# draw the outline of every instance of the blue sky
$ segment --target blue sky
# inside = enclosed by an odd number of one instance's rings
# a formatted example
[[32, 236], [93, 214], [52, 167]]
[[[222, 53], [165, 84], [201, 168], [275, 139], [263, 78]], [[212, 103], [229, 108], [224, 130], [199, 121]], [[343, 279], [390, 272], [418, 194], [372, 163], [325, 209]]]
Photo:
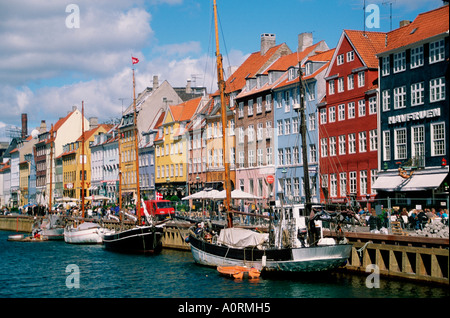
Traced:
[[[0, 101], [0, 140], [5, 139], [5, 126], [10, 125], [20, 126], [21, 114], [28, 113], [28, 127], [30, 131], [45, 119], [48, 125], [67, 114], [74, 104], [81, 108], [81, 100], [85, 101], [86, 117], [97, 116], [100, 122], [119, 117], [122, 109], [120, 98], [126, 98], [125, 104], [131, 103], [132, 94], [131, 55], [140, 58], [140, 63], [136, 65], [137, 93], [152, 84], [152, 76], [158, 74], [160, 81], [167, 80], [174, 86], [185, 86], [187, 80], [195, 74], [197, 84], [212, 90], [216, 88], [212, 0], [27, 0], [1, 1], [0, 3]], [[220, 22], [221, 52], [224, 56], [224, 67], [239, 65], [251, 53], [260, 50], [260, 33], [276, 33], [277, 44], [286, 43], [292, 50], [296, 50], [298, 33], [313, 32], [314, 42], [325, 40], [330, 48], [335, 48], [343, 29], [364, 29], [364, 0], [325, 0], [321, 1], [305, 0], [217, 0]], [[392, 28], [397, 28], [400, 20], [413, 20], [418, 14], [441, 6], [442, 0], [366, 0], [366, 5], [377, 4], [380, 10], [380, 28], [366, 30], [390, 31], [390, 1], [393, 9]], [[74, 11], [65, 12], [68, 4], [76, 4], [79, 9], [79, 28], [67, 28], [66, 20]]]

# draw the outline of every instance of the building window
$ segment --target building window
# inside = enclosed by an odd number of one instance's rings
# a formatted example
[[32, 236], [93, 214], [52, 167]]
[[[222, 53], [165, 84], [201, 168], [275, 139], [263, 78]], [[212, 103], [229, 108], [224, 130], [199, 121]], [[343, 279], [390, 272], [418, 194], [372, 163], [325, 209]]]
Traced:
[[282, 106], [282, 92], [278, 92], [277, 95], [277, 101], [276, 99], [277, 108], [281, 108]]
[[282, 120], [278, 120], [277, 123], [277, 135], [279, 136], [283, 135], [283, 122]]
[[329, 122], [332, 123], [330, 122], [335, 122], [335, 106], [333, 106], [329, 108]]
[[286, 119], [285, 122], [285, 135], [289, 135], [290, 133], [291, 123], [289, 119]]
[[366, 115], [366, 109], [365, 100], [359, 100], [358, 103], [358, 109], [359, 117], [362, 117]]
[[443, 123], [437, 123], [435, 124], [431, 124], [431, 155], [434, 156], [439, 156], [446, 155], [445, 142], [445, 124]]
[[262, 97], [258, 97], [257, 100], [257, 114], [262, 113]]
[[344, 78], [342, 77], [340, 78], [338, 78], [338, 92], [343, 92], [344, 90]]
[[338, 120], [340, 121], [345, 120], [345, 104], [340, 104], [342, 105], [338, 105]]
[[272, 165], [272, 149], [273, 148], [269, 147], [267, 148], [266, 149], [266, 161], [267, 165]]
[[253, 99], [250, 99], [248, 102], [248, 116], [252, 116], [253, 114]]
[[347, 113], [348, 118], [355, 118], [355, 102], [351, 102], [349, 103], [348, 104], [348, 115]]
[[390, 135], [390, 131], [384, 131], [383, 134], [383, 160], [386, 161], [390, 161], [391, 159], [391, 146]]
[[407, 87], [404, 86], [400, 87], [394, 88], [394, 109], [396, 109], [405, 108], [406, 106], [406, 88]]
[[263, 140], [263, 123], [258, 123], [257, 126], [257, 140], [259, 141]]
[[330, 137], [329, 142], [329, 148], [330, 156], [336, 156], [336, 137]]
[[435, 63], [441, 61], [443, 61], [445, 57], [445, 46], [444, 39], [438, 41], [430, 43], [429, 48], [429, 62], [430, 64]]
[[423, 46], [418, 46], [420, 47], [412, 48], [411, 51], [411, 66], [410, 64], [411, 69], [423, 66], [424, 63]]
[[328, 156], [328, 151], [327, 138], [321, 138], [321, 157], [323, 158]]
[[272, 96], [270, 95], [266, 95], [265, 108], [266, 111], [270, 111], [272, 108]]
[[352, 74], [348, 75], [347, 80], [347, 89], [350, 90], [354, 89], [354, 76], [355, 75]]
[[263, 149], [258, 149], [257, 152], [257, 164], [258, 166], [262, 166], [263, 164]]
[[306, 62], [305, 69], [305, 75], [308, 76], [306, 75], [311, 75], [313, 72], [313, 64], [312, 62], [308, 62], [307, 64]]
[[339, 138], [339, 155], [343, 155], [346, 154], [346, 136], [344, 135], [340, 135]]
[[350, 51], [346, 53], [347, 57], [347, 62], [353, 61], [354, 59], [354, 51]]
[[352, 171], [350, 172], [349, 173], [350, 189], [349, 189], [351, 194], [356, 194], [357, 192], [357, 186], [356, 171]]
[[401, 159], [405, 159], [407, 158], [407, 154], [406, 133], [406, 129], [398, 129], [394, 131], [395, 135], [395, 158], [396, 160]]
[[330, 197], [336, 197], [337, 195], [337, 185], [336, 174], [330, 174], [330, 188], [329, 193]]
[[367, 170], [361, 170], [360, 173], [360, 195], [364, 195], [367, 194], [367, 180], [368, 182], [367, 175]]
[[[244, 117], [244, 104], [245, 103], [241, 102], [239, 104], [238, 115], [239, 119], [240, 118]], [[208, 136], [210, 136], [210, 131], [208, 128]]]
[[309, 92], [308, 100], [311, 101], [315, 100], [315, 83], [310, 83], [310, 85], [309, 83], [307, 87], [308, 89], [308, 94]]
[[248, 142], [253, 142], [254, 140], [254, 125], [249, 125], [248, 128], [247, 132]]
[[248, 150], [248, 165], [249, 167], [254, 166], [255, 162], [254, 151], [255, 150], [252, 149]]
[[297, 117], [293, 118], [292, 119], [292, 132], [293, 134], [297, 134], [299, 132], [299, 128], [298, 119]]
[[391, 103], [391, 99], [390, 90], [383, 90], [382, 93], [382, 107], [383, 111], [389, 111], [390, 109]]
[[294, 188], [293, 193], [294, 197], [299, 197], [300, 195], [300, 190], [299, 192], [300, 187], [299, 182], [299, 178], [294, 178]]
[[272, 123], [271, 121], [267, 121], [266, 124], [266, 139], [271, 139], [273, 131], [272, 130]]
[[369, 134], [370, 140], [370, 151], [376, 151], [378, 148], [377, 135], [377, 131], [375, 128], [374, 130], [370, 130]]
[[298, 163], [299, 165], [299, 148], [297, 147], [293, 147], [293, 164], [297, 165]]
[[382, 76], [386, 76], [390, 74], [390, 56], [387, 56], [382, 58]]
[[320, 120], [321, 124], [326, 124], [327, 122], [327, 115], [326, 110], [327, 112], [326, 108], [321, 108], [320, 111]]
[[367, 135], [365, 131], [361, 132], [359, 132], [359, 152], [366, 152], [367, 150]]
[[343, 172], [339, 174], [340, 190], [340, 196], [342, 197], [346, 197], [347, 193], [347, 177], [345, 172]]
[[420, 83], [416, 83], [411, 85], [411, 106], [415, 106], [420, 105], [424, 103], [424, 83], [422, 82]]
[[418, 162], [423, 162], [424, 157], [425, 153], [425, 147], [424, 130], [424, 126], [414, 126], [416, 127], [412, 127], [412, 149], [413, 159], [415, 159], [417, 163]]
[[291, 152], [291, 148], [287, 147], [289, 148], [285, 148], [285, 163], [286, 165], [290, 165], [292, 162]]
[[364, 71], [362, 71], [358, 73], [358, 87], [363, 87], [365, 84], [365, 75]]
[[317, 157], [316, 146], [315, 144], [311, 144], [310, 147], [310, 162], [313, 163], [317, 162]]
[[[313, 131], [316, 130], [316, 114], [314, 113], [310, 113], [309, 116], [309, 131]], [[294, 118], [293, 120], [293, 124], [294, 126], [294, 121], [295, 119], [295, 125], [298, 127], [298, 119], [296, 118]], [[297, 131], [295, 132], [298, 132], [298, 129], [297, 127], [296, 129]]]
[[401, 72], [406, 70], [406, 53], [404, 50], [403, 52], [397, 53], [394, 54], [394, 56], [393, 61], [394, 59], [393, 72], [396, 73]]
[[284, 165], [284, 150], [281, 148], [279, 148], [278, 151], [278, 165]]
[[433, 79], [430, 82], [430, 102], [434, 102], [438, 101], [445, 100], [445, 79], [446, 78], [442, 77], [441, 78]]
[[286, 91], [285, 94], [285, 112], [289, 112], [290, 110], [291, 100], [290, 95], [290, 91]]
[[239, 139], [238, 138], [239, 143], [244, 143], [245, 134], [244, 129], [244, 127], [239, 127], [239, 137], [238, 135]]
[[334, 80], [330, 80], [328, 86], [330, 87], [328, 87], [329, 89], [329, 93], [327, 94], [331, 95], [335, 93], [335, 91]]
[[344, 62], [344, 54], [341, 54], [337, 56], [337, 65], [342, 65]]
[[355, 134], [349, 134], [348, 137], [348, 153], [351, 154], [356, 153], [356, 138]]
[[370, 97], [369, 100], [369, 114], [376, 114], [377, 106], [376, 97]]

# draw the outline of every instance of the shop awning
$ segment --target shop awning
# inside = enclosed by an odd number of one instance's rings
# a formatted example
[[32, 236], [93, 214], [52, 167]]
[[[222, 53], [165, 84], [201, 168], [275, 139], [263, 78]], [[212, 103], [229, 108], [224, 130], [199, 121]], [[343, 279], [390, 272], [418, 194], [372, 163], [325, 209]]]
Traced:
[[440, 186], [448, 174], [448, 168], [442, 168], [444, 169], [436, 168], [438, 169], [422, 170], [417, 170], [408, 178], [404, 178], [399, 175], [398, 171], [388, 172], [381, 172], [371, 188], [378, 190], [391, 192], [398, 191], [421, 191], [435, 189]]

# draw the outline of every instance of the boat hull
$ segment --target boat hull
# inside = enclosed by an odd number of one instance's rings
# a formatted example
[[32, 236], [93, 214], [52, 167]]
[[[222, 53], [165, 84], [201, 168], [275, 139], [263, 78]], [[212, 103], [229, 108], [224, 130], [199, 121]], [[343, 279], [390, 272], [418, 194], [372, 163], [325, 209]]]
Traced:
[[108, 234], [103, 237], [103, 243], [106, 250], [109, 250], [122, 253], [141, 254], [158, 254], [162, 249], [163, 228], [148, 226], [143, 227], [138, 227], [116, 233]]
[[298, 272], [312, 272], [332, 270], [346, 264], [351, 252], [351, 244], [328, 245], [300, 248], [268, 249], [246, 248], [243, 249], [231, 248], [205, 242], [190, 234], [189, 241], [194, 261], [199, 264], [209, 266], [244, 266], [253, 267], [261, 271]]
[[82, 228], [78, 227], [74, 228], [70, 227], [64, 229], [64, 239], [66, 243], [75, 244], [101, 244], [103, 235], [102, 231], [103, 229], [99, 227], [86, 228]]
[[64, 228], [60, 227], [62, 228], [44, 229], [42, 231], [42, 235], [48, 239], [49, 240], [64, 240]]

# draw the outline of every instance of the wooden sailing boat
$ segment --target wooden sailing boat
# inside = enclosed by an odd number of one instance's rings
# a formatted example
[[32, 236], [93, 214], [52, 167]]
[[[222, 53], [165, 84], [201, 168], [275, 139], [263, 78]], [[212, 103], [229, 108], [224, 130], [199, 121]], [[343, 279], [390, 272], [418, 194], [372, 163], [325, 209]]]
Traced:
[[[136, 177], [136, 188], [137, 192], [136, 207], [137, 223], [132, 229], [120, 229], [117, 231], [104, 235], [103, 242], [105, 249], [118, 252], [127, 253], [134, 253], [155, 254], [160, 252], [162, 248], [163, 227], [159, 225], [155, 225], [152, 218], [147, 211], [145, 204], [142, 204], [145, 219], [143, 223], [142, 220], [140, 192], [139, 167], [139, 155], [138, 140], [137, 117], [136, 103], [135, 84], [135, 71], [133, 67], [133, 100], [134, 122], [134, 137]], [[122, 209], [121, 198], [121, 192], [119, 195], [120, 208]], [[137, 63], [138, 59], [132, 58], [133, 64]], [[121, 182], [121, 172], [119, 172], [119, 182]], [[120, 156], [120, 143], [119, 141], [119, 158]], [[121, 189], [120, 183], [119, 188]]]
[[[311, 240], [307, 241], [313, 235], [308, 235], [307, 224], [313, 222], [308, 222], [305, 216], [301, 217], [298, 210], [288, 214], [283, 207], [280, 212], [280, 220], [274, 229], [275, 235], [263, 234], [248, 229], [233, 228], [232, 215], [230, 208], [231, 189], [227, 173], [230, 166], [225, 164], [225, 185], [226, 195], [225, 204], [228, 214], [227, 228], [221, 230], [220, 234], [213, 239], [205, 239], [206, 235], [210, 235], [206, 229], [192, 231], [188, 238], [193, 256], [195, 262], [204, 265], [218, 267], [222, 272], [235, 266], [253, 267], [260, 271], [307, 272], [329, 270], [346, 264], [351, 252], [351, 245], [344, 242], [331, 239], [324, 240], [320, 243]], [[215, 19], [218, 79], [222, 110], [222, 128], [227, 127], [226, 108], [224, 96], [224, 84], [222, 64], [222, 56], [220, 56], [217, 23], [217, 9], [216, 0], [214, 0], [214, 15]], [[300, 90], [302, 104], [300, 108], [302, 129], [302, 147], [306, 147], [306, 125], [304, 111], [302, 76], [300, 67], [299, 79]], [[306, 212], [310, 212], [311, 204], [309, 188], [308, 165], [305, 148], [303, 150], [303, 160], [305, 173], [306, 203]], [[224, 162], [226, 162], [226, 149], [224, 140]], [[223, 140], [227, 134], [223, 132]]]
[[82, 117], [81, 156], [82, 167], [81, 178], [81, 209], [82, 213], [81, 224], [77, 224], [77, 220], [71, 225], [66, 226], [64, 230], [64, 239], [66, 243], [79, 244], [101, 244], [102, 242], [103, 235], [109, 231], [101, 227], [98, 223], [90, 222], [84, 222], [85, 212], [85, 182], [86, 178], [85, 163], [86, 159], [85, 152], [85, 143], [84, 114], [84, 101], [82, 101]]

